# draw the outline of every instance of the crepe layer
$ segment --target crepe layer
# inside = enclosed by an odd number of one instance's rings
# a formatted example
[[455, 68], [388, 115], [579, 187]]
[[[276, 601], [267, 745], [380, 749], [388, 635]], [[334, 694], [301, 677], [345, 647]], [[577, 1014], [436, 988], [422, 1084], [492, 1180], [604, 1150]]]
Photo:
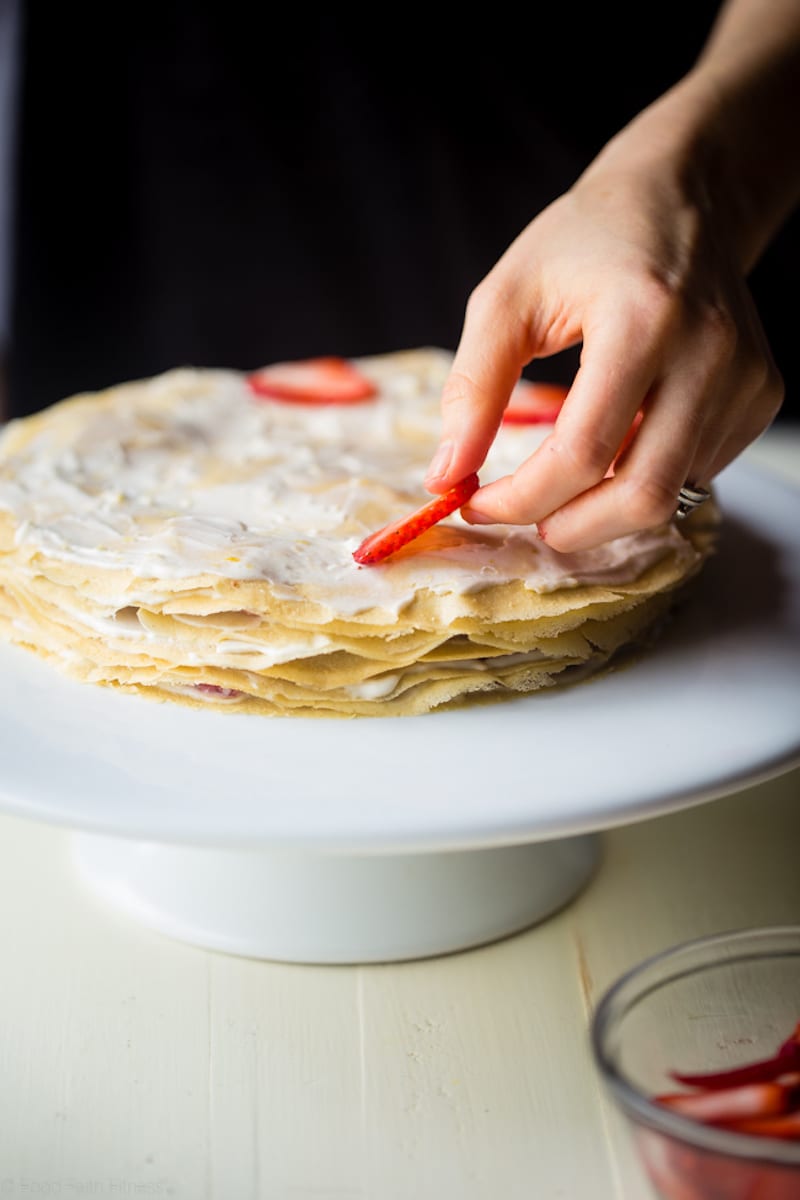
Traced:
[[[477, 697], [506, 697], [583, 679], [607, 665], [623, 648], [645, 643], [713, 549], [717, 514], [711, 503], [679, 526], [672, 523], [579, 554], [559, 556], [526, 527], [470, 527], [456, 514], [377, 567], [357, 566], [352, 552], [368, 533], [424, 503], [423, 476], [438, 441], [440, 393], [451, 359], [438, 349], [360, 359], [356, 365], [374, 384], [375, 394], [361, 404], [313, 406], [255, 396], [243, 372], [185, 369], [68, 400], [8, 426], [0, 440], [0, 634], [81, 680], [197, 707], [280, 716], [412, 716]], [[503, 425], [481, 473], [482, 483], [513, 470], [550, 430]]]

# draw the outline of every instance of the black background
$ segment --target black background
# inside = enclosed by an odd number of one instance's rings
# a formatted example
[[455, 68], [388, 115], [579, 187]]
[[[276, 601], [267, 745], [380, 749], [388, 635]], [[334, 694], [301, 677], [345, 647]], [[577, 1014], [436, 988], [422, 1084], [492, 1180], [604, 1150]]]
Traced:
[[[11, 414], [28, 413], [67, 395], [186, 364], [251, 368], [274, 360], [320, 354], [360, 355], [419, 345], [456, 346], [467, 294], [534, 214], [567, 187], [613, 133], [689, 68], [709, 31], [716, 4], [601, 6], [546, 14], [534, 5], [512, 18], [507, 8], [472, 20], [463, 12], [430, 30], [425, 10], [391, 8], [325, 16], [308, 10], [174, 3], [153, 6], [46, 5], [33, 0], [24, 21], [10, 384]], [[788, 394], [783, 416], [798, 414], [794, 347], [797, 222], [791, 221], [764, 257], [750, 280]], [[537, 374], [564, 379], [574, 368], [574, 354], [537, 366]]]

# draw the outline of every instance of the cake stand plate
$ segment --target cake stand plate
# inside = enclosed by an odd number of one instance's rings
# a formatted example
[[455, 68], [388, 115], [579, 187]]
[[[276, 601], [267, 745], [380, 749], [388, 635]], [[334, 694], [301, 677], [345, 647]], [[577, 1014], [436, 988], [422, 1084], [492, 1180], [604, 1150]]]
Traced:
[[800, 760], [800, 493], [739, 461], [717, 481], [724, 519], [720, 546], [656, 645], [623, 667], [569, 688], [418, 717], [347, 720], [264, 718], [191, 710], [72, 682], [25, 650], [0, 647], [0, 809], [70, 829], [78, 875], [96, 894], [151, 927], [190, 943], [242, 955], [300, 962], [335, 963], [397, 960], [439, 954], [487, 942], [542, 920], [564, 905], [592, 878], [600, 830], [710, 800], [791, 768]]

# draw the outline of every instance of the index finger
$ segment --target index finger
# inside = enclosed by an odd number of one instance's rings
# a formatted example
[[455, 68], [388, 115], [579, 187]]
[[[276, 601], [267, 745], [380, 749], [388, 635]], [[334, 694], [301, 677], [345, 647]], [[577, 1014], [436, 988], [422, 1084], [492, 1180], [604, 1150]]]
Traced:
[[442, 396], [442, 421], [439, 447], [430, 465], [425, 483], [431, 492], [442, 492], [464, 477], [480, 468], [495, 437], [511, 393], [531, 355], [528, 334], [507, 296], [498, 296], [496, 285], [488, 278], [474, 292], [468, 303], [461, 339]]

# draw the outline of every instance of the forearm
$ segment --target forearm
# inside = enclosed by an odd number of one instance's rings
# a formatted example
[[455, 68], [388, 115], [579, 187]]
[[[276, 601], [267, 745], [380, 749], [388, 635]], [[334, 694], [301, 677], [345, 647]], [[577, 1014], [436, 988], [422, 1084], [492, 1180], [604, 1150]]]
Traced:
[[693, 70], [612, 140], [589, 170], [587, 176], [610, 168], [616, 172], [645, 169], [673, 179], [676, 189], [708, 214], [722, 234], [744, 273], [748, 272], [800, 199], [800, 0], [730, 0], [723, 7], [706, 46]]
[[685, 483], [705, 486], [766, 428], [781, 406], [783, 387], [745, 277], [800, 198], [797, 118], [800, 111], [800, 0], [728, 0], [695, 67], [608, 143], [570, 190], [536, 215], [471, 295], [459, 347], [442, 397], [442, 441], [427, 480], [429, 490], [440, 493], [481, 468], [521, 370], [530, 362], [581, 344], [580, 364], [554, 428], [510, 476], [489, 481], [472, 496], [462, 515], [472, 523], [538, 524], [540, 534], [555, 551], [578, 551], [669, 520]]

